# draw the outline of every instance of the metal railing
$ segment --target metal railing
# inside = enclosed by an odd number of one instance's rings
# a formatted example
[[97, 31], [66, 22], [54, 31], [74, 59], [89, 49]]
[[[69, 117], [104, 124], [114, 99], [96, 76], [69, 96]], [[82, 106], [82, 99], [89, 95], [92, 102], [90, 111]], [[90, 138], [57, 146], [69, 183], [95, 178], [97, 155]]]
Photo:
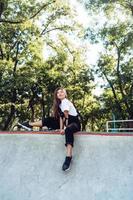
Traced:
[[[109, 132], [118, 132], [122, 131], [133, 132], [133, 120], [113, 120], [111, 121], [107, 121], [106, 124], [106, 131]], [[111, 127], [110, 125], [111, 123]]]

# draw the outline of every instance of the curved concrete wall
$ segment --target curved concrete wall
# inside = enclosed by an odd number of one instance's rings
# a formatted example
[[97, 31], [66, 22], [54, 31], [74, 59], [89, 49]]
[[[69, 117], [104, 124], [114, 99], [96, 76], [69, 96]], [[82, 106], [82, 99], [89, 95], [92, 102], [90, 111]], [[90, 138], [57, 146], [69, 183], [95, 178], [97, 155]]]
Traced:
[[71, 170], [67, 172], [63, 172], [61, 169], [65, 156], [64, 136], [60, 135], [17, 135], [9, 135], [1, 134], [0, 137], [0, 200], [75, 200], [73, 199], [82, 200], [133, 200], [133, 194], [132, 190], [133, 186], [133, 137], [127, 136], [111, 136], [77, 135], [75, 137], [75, 142], [72, 166]]

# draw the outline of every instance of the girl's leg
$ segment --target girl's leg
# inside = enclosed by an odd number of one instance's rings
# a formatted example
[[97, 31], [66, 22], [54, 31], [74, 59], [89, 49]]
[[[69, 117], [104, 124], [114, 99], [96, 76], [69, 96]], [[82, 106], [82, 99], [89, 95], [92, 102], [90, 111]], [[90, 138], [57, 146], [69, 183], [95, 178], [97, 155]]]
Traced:
[[66, 155], [67, 153], [67, 157], [72, 157], [72, 148], [73, 148], [71, 144], [68, 144], [66, 148], [67, 152]]
[[70, 165], [72, 157], [72, 153], [74, 140], [74, 136], [73, 134], [78, 131], [79, 131], [79, 129], [77, 125], [78, 124], [73, 123], [69, 125], [65, 130], [65, 135], [66, 145], [65, 143], [67, 154], [65, 160], [63, 164], [62, 169], [64, 171], [66, 171], [70, 169]]
[[46, 126], [51, 129], [55, 130], [60, 128], [60, 126], [59, 119], [55, 119], [54, 117], [48, 117], [46, 118], [42, 118], [42, 126]]
[[40, 127], [47, 126], [48, 128], [57, 129], [59, 128], [59, 124], [58, 120], [54, 119], [56, 118], [50, 117], [46, 117], [48, 118], [43, 118], [42, 120], [34, 122], [29, 122], [29, 125], [35, 127]]
[[65, 130], [65, 141], [66, 141], [65, 145], [67, 148], [67, 155], [71, 155], [72, 153], [72, 149], [74, 142], [74, 133], [75, 133], [80, 130], [77, 124], [75, 123], [73, 123], [69, 125], [68, 126]]
[[29, 122], [29, 125], [35, 127], [42, 127], [42, 120], [34, 122]]

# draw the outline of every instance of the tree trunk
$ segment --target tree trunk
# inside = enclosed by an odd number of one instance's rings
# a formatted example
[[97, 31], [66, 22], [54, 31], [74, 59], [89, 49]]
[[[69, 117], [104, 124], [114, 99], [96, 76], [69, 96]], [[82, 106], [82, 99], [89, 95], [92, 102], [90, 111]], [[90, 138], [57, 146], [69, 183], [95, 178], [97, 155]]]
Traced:
[[120, 59], [121, 53], [119, 48], [117, 46], [117, 52], [118, 56], [117, 61], [117, 74], [119, 86], [122, 97], [123, 103], [125, 104], [126, 110], [126, 111], [129, 115], [130, 117], [131, 113], [131, 110], [130, 110], [126, 96], [126, 94], [124, 94], [123, 86], [120, 72]]
[[15, 78], [16, 76], [16, 72], [18, 61], [19, 47], [20, 43], [18, 40], [16, 48], [16, 54], [14, 62], [13, 74], [14, 82], [14, 89], [13, 87], [12, 92], [11, 105], [12, 103], [11, 107], [10, 112], [6, 121], [5, 122], [3, 130], [5, 130], [9, 129], [10, 125], [11, 127], [12, 120], [15, 114], [16, 108], [15, 110], [15, 105], [17, 98], [16, 86], [16, 82]]
[[104, 75], [112, 90], [112, 94], [113, 92], [115, 102], [118, 109], [118, 112], [120, 112], [123, 120], [124, 118], [125, 120], [125, 114], [124, 116], [123, 111], [120, 104], [118, 99], [117, 98], [117, 97], [114, 87], [112, 83], [108, 78], [105, 72], [103, 72]]
[[34, 111], [34, 107], [31, 103], [30, 107], [31, 111], [31, 121], [34, 122], [34, 113], [35, 115]]
[[45, 111], [45, 107], [44, 94], [42, 94], [41, 106], [42, 108], [42, 116], [45, 117], [46, 115]]
[[16, 106], [12, 105], [11, 104], [10, 113], [8, 116], [7, 120], [6, 120], [4, 125], [3, 130], [9, 130], [10, 127], [15, 113], [15, 107]]

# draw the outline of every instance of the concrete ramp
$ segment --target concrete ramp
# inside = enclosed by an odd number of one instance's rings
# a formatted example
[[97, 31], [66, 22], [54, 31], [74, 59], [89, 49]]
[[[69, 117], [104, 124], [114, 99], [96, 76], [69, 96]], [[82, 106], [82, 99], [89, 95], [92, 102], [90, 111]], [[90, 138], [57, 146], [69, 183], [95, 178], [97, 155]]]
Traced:
[[75, 135], [75, 143], [73, 161], [71, 170], [67, 172], [63, 172], [61, 169], [65, 157], [64, 136], [57, 134], [44, 135], [40, 134], [36, 135], [14, 134], [16, 135], [6, 134], [0, 134], [0, 200], [76, 200], [133, 200], [133, 136], [117, 136], [83, 135]]

